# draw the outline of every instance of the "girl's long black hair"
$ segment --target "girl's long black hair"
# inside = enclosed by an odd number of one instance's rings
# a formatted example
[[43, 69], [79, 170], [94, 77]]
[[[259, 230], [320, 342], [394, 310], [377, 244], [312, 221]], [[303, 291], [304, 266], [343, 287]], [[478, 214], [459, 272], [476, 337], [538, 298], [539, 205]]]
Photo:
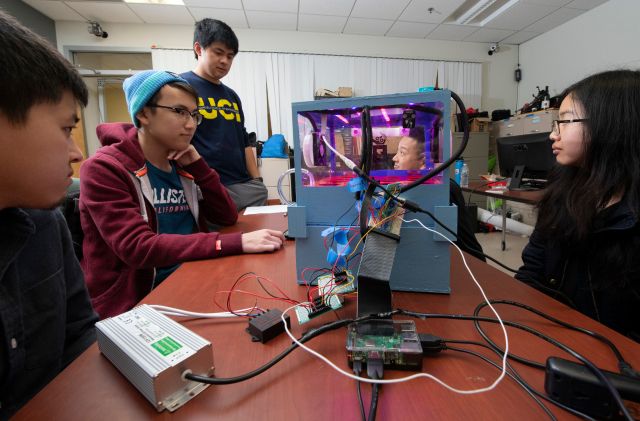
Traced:
[[626, 204], [636, 213], [640, 206], [640, 71], [626, 70], [616, 70], [595, 74], [572, 85], [563, 92], [562, 98], [569, 96], [583, 107], [585, 122], [584, 157], [581, 166], [556, 166], [550, 176], [548, 188], [538, 207], [538, 220], [536, 228], [547, 237], [564, 242], [582, 241], [586, 239], [592, 230], [595, 217], [614, 197], [623, 196]]

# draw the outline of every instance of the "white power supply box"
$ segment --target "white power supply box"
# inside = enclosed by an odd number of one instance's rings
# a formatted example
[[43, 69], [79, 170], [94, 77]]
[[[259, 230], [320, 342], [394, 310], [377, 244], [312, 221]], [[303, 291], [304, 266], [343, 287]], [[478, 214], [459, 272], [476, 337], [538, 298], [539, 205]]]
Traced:
[[202, 376], [212, 376], [214, 371], [212, 347], [211, 343], [168, 317], [146, 305], [142, 305], [122, 314], [96, 323], [97, 342], [100, 350], [112, 363], [150, 402], [160, 412], [166, 409], [173, 412], [210, 385], [184, 379], [183, 374], [188, 371]]

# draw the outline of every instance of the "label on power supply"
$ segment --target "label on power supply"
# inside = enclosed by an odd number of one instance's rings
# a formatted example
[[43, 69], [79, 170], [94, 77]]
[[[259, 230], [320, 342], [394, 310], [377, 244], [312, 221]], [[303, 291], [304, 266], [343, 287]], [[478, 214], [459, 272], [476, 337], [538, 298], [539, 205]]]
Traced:
[[129, 332], [139, 342], [150, 349], [169, 364], [173, 366], [184, 360], [196, 352], [186, 345], [179, 342], [174, 338], [167, 334], [162, 328], [150, 321], [143, 315], [138, 312], [135, 309], [116, 317], [112, 319]]

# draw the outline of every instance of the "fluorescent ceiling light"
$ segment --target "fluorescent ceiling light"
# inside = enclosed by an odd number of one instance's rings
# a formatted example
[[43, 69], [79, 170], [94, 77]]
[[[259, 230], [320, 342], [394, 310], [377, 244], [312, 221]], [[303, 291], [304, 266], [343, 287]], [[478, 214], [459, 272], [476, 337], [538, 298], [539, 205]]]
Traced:
[[483, 26], [492, 20], [518, 2], [518, 0], [508, 0], [504, 5], [500, 7], [488, 16], [482, 21], [480, 22], [480, 26]]
[[479, 0], [465, 12], [456, 19], [456, 24], [466, 25], [474, 19], [491, 5], [497, 1], [495, 0]]
[[180, 5], [184, 6], [184, 4], [183, 0], [124, 0], [125, 3], [149, 4], [166, 5]]

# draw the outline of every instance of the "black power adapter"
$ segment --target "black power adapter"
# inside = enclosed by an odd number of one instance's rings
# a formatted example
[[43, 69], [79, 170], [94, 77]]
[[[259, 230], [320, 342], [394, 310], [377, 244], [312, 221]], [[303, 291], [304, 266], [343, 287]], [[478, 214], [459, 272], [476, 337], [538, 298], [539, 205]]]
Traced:
[[[572, 408], [598, 419], [611, 419], [615, 417], [619, 409], [607, 389], [589, 368], [581, 364], [555, 357], [549, 357], [546, 362], [545, 383], [545, 392], [552, 398]], [[602, 370], [603, 374], [609, 379], [620, 395], [624, 399], [636, 402], [640, 402], [640, 378], [628, 376], [608, 371]]]
[[[284, 332], [284, 326], [282, 322], [282, 311], [274, 308], [251, 319], [246, 330], [251, 335], [253, 342], [258, 342], [265, 343], [271, 339]], [[285, 315], [285, 319], [288, 327], [290, 327], [290, 319], [289, 315]]]

